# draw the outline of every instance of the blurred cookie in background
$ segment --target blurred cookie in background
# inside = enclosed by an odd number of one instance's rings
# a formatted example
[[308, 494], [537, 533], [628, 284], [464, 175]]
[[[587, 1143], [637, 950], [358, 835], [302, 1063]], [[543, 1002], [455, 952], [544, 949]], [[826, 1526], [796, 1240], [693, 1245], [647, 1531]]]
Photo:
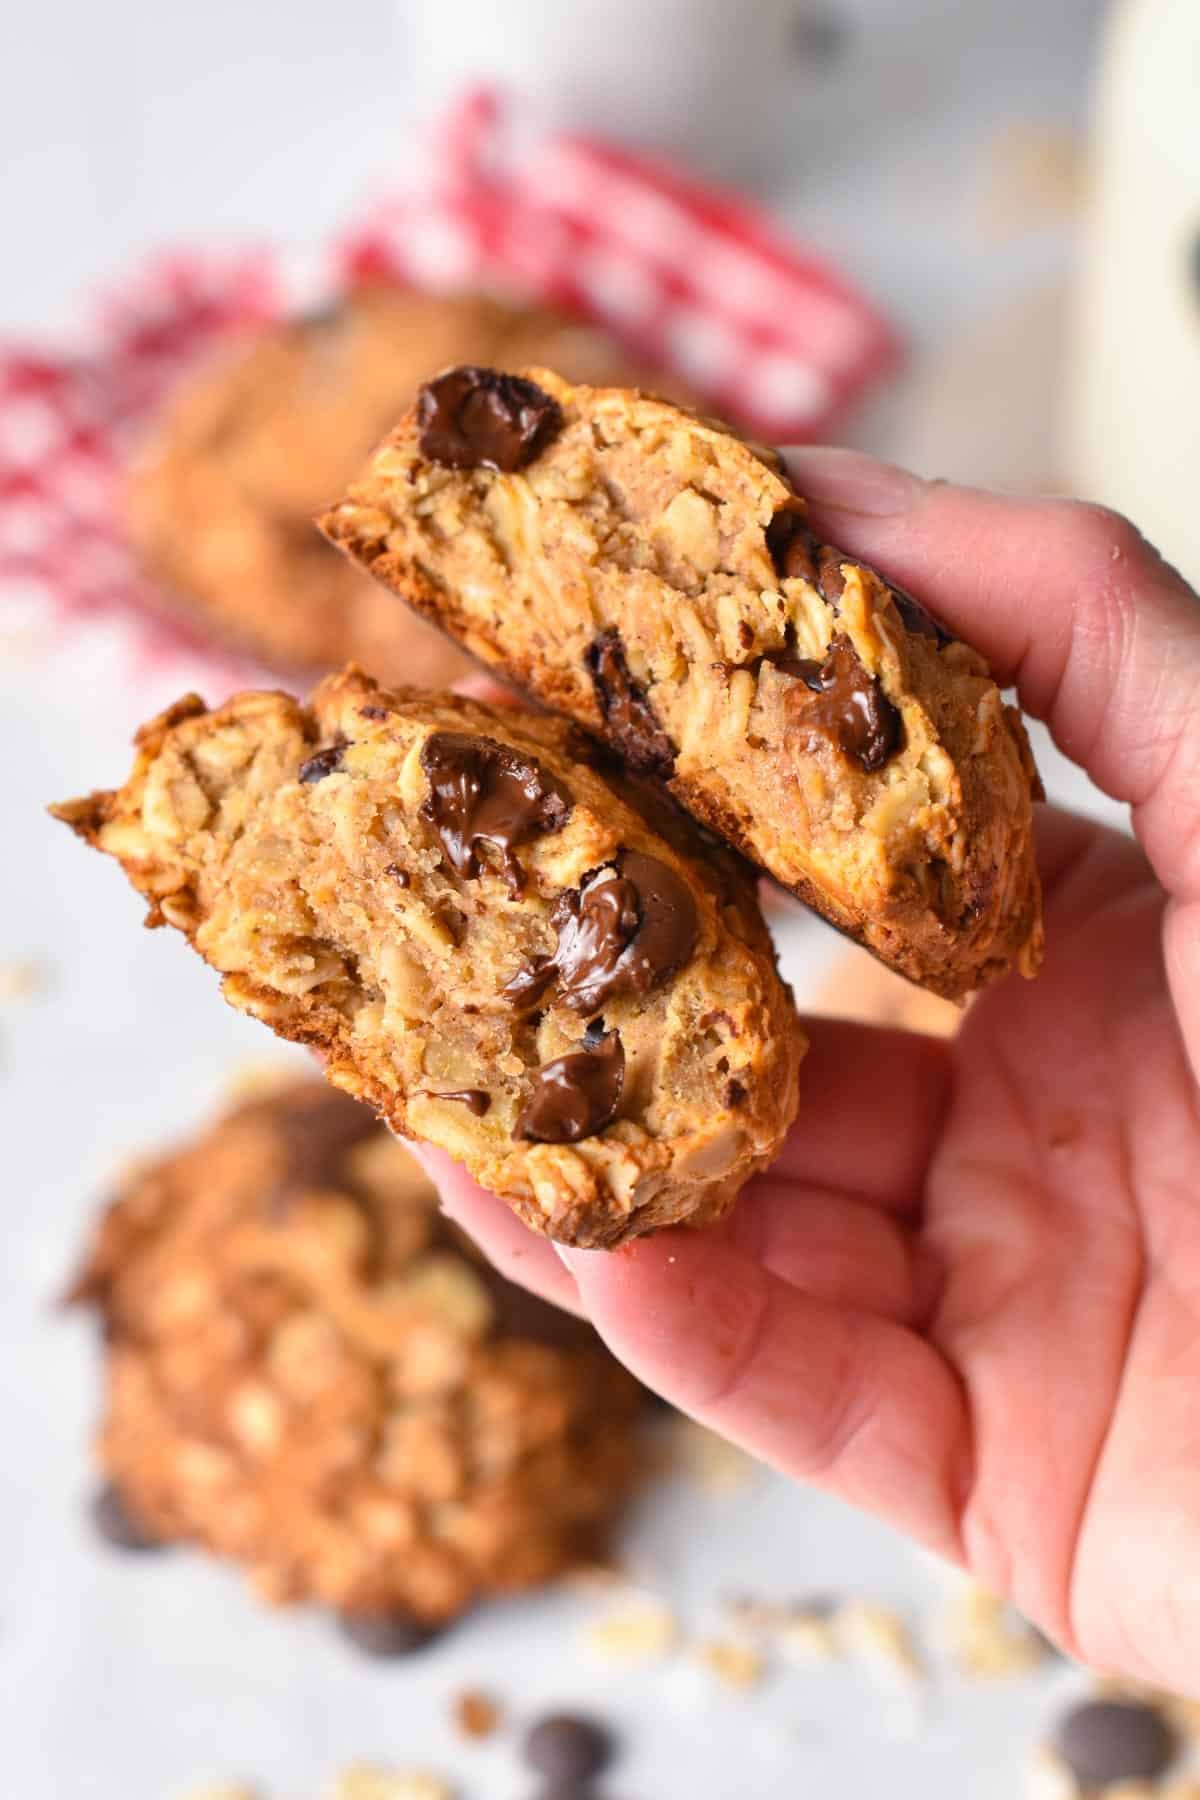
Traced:
[[410, 1155], [355, 1102], [306, 1077], [231, 1108], [192, 1141], [136, 1169], [102, 1218], [70, 1297], [97, 1310], [105, 1337], [105, 1411], [96, 1449], [105, 1482], [91, 1509], [101, 1535], [125, 1551], [190, 1541], [241, 1564], [258, 1595], [274, 1603], [310, 1602], [334, 1611], [357, 1646], [376, 1656], [410, 1651], [482, 1597], [530, 1588], [596, 1556], [635, 1475], [633, 1426], [640, 1391], [584, 1324], [503, 1281], [441, 1215], [434, 1190]]
[[966, 1010], [911, 984], [864, 951], [854, 948], [841, 952], [831, 964], [827, 978], [804, 1008], [810, 1014], [946, 1037], [955, 1035]]
[[467, 657], [326, 544], [312, 524], [313, 515], [337, 496], [431, 371], [473, 360], [511, 369], [541, 362], [588, 382], [637, 382], [638, 374], [604, 334], [555, 312], [515, 306], [481, 295], [445, 296], [378, 286], [357, 290], [326, 312], [280, 322], [245, 339], [181, 388], [137, 457], [125, 490], [127, 525], [135, 552], [170, 602], [221, 640], [285, 672], [321, 670], [355, 659], [381, 679], [444, 686], [472, 667]]

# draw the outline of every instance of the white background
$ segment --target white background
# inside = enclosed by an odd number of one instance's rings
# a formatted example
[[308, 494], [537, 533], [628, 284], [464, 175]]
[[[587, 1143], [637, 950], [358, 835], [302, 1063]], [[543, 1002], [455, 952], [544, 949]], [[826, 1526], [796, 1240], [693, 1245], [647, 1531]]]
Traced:
[[[79, 1236], [119, 1157], [187, 1127], [215, 1099], [227, 1068], [272, 1051], [260, 1029], [220, 1006], [211, 976], [166, 935], [139, 932], [137, 904], [112, 868], [84, 855], [40, 815], [43, 802], [121, 773], [129, 730], [161, 696], [114, 678], [99, 659], [30, 660], [9, 640], [0, 641], [0, 781], [5, 825], [0, 960], [34, 958], [41, 991], [0, 1005], [0, 1089], [5, 1145], [0, 1317], [0, 1792], [20, 1800], [164, 1800], [206, 1776], [254, 1774], [269, 1794], [311, 1800], [338, 1765], [365, 1754], [456, 1771], [466, 1800], [519, 1800], [528, 1789], [507, 1746], [465, 1751], [446, 1726], [447, 1697], [467, 1680], [489, 1684], [525, 1713], [550, 1700], [588, 1706], [623, 1722], [630, 1750], [609, 1791], [630, 1800], [776, 1795], [996, 1800], [1019, 1791], [1021, 1760], [1072, 1677], [1067, 1671], [978, 1696], [940, 1680], [917, 1719], [853, 1673], [781, 1676], [753, 1698], [729, 1695], [675, 1668], [609, 1672], [577, 1646], [582, 1603], [561, 1598], [491, 1612], [411, 1665], [368, 1667], [346, 1652], [320, 1620], [257, 1611], [228, 1574], [190, 1556], [120, 1563], [93, 1546], [79, 1516], [95, 1391], [87, 1333], [52, 1310]], [[81, 317], [89, 288], [163, 240], [271, 239], [300, 247], [317, 242], [397, 166], [424, 103], [417, 11], [378, 0], [252, 5], [29, 0], [8, 12], [0, 61], [0, 329], [38, 335], [65, 330]], [[776, 195], [783, 215], [867, 284], [913, 338], [913, 373], [859, 431], [885, 448], [932, 442], [955, 473], [954, 437], [930, 436], [926, 414], [945, 361], [990, 315], [1062, 274], [1071, 246], [1059, 230], [992, 242], [979, 227], [979, 191], [997, 129], [1016, 119], [1065, 124], [1082, 119], [1095, 7], [1089, 0], [876, 1], [853, 8], [860, 26], [843, 62], [798, 78], [795, 142]], [[923, 1619], [939, 1606], [938, 1578], [876, 1526], [766, 1477], [722, 1501], [676, 1486], [645, 1501], [629, 1541], [634, 1562], [703, 1630], [728, 1590], [854, 1592], [896, 1601]], [[809, 991], [828, 952], [820, 926], [790, 925], [788, 965]], [[1007, 389], [980, 390], [974, 453], [1017, 402]], [[1080, 793], [1055, 764], [1057, 790]]]

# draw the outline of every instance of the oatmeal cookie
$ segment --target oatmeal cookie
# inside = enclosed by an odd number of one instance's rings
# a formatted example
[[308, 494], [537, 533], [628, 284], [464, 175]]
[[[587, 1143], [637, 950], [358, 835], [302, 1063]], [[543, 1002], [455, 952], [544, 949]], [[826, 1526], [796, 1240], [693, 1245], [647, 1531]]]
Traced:
[[1032, 975], [1041, 960], [1041, 912], [1032, 838], [1032, 801], [1040, 791], [1023, 727], [975, 651], [947, 637], [915, 601], [868, 568], [815, 540], [779, 460], [712, 423], [638, 392], [571, 386], [543, 369], [518, 377], [461, 367], [430, 382], [342, 502], [321, 520], [327, 535], [420, 612], [548, 705], [607, 740], [632, 766], [656, 774], [691, 812], [894, 968], [934, 992], [956, 1000], [1015, 968]]
[[659, 1226], [717, 1217], [751, 1174], [771, 1162], [795, 1113], [802, 1037], [746, 872], [719, 844], [709, 848], [660, 794], [601, 768], [587, 738], [565, 721], [458, 699], [382, 689], [353, 668], [320, 684], [307, 708], [282, 693], [242, 693], [211, 713], [191, 696], [142, 729], [136, 766], [126, 786], [54, 809], [86, 839], [116, 858], [151, 905], [147, 923], [176, 925], [223, 978], [225, 998], [285, 1036], [320, 1048], [330, 1081], [370, 1103], [398, 1132], [441, 1145], [533, 1227], [567, 1243], [607, 1247]]
[[185, 384], [138, 458], [127, 486], [126, 522], [143, 566], [206, 628], [280, 670], [327, 670], [353, 658], [386, 677], [429, 686], [450, 682], [468, 663], [452, 644], [414, 619], [401, 626], [386, 594], [332, 552], [312, 523], [312, 514], [337, 494], [415, 393], [427, 370], [473, 357], [513, 367], [544, 358], [581, 379], [622, 380], [630, 376], [615, 347], [597, 332], [554, 313], [511, 306], [478, 295], [437, 296], [370, 286], [327, 312], [265, 327]]
[[104, 1325], [106, 1401], [97, 1454], [107, 1481], [145, 1540], [195, 1542], [242, 1565], [260, 1596], [275, 1602], [310, 1602], [335, 1610], [365, 1647], [398, 1650], [487, 1595], [528, 1588], [595, 1554], [632, 1480], [636, 1386], [585, 1326], [503, 1281], [441, 1215], [435, 1193], [409, 1154], [358, 1105], [315, 1080], [301, 1079], [229, 1111], [188, 1144], [139, 1169], [104, 1214], [72, 1294], [95, 1307]]

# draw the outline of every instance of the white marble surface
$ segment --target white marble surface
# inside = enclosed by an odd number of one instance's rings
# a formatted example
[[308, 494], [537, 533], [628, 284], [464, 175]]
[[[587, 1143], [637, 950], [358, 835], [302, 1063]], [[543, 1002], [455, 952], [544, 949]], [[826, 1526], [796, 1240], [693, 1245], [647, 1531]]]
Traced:
[[[624, 1800], [724, 1800], [729, 1795], [1000, 1800], [1019, 1791], [1022, 1756], [1072, 1677], [1065, 1671], [980, 1694], [941, 1677], [918, 1708], [900, 1706], [854, 1672], [782, 1673], [751, 1698], [723, 1692], [679, 1664], [649, 1671], [602, 1666], [578, 1645], [583, 1602], [561, 1598], [492, 1611], [410, 1665], [379, 1669], [348, 1656], [319, 1620], [257, 1611], [230, 1576], [190, 1556], [121, 1564], [94, 1546], [80, 1520], [95, 1365], [86, 1330], [53, 1309], [76, 1242], [121, 1157], [187, 1127], [215, 1098], [228, 1066], [270, 1052], [262, 1030], [220, 1005], [207, 972], [167, 936], [137, 930], [137, 904], [112, 868], [84, 855], [40, 813], [43, 803], [122, 769], [128, 731], [159, 697], [117, 679], [100, 654], [49, 661], [0, 637], [0, 790], [5, 842], [0, 962], [28, 959], [40, 982], [29, 998], [0, 1001], [0, 1095], [6, 1146], [0, 1308], [0, 1792], [24, 1800], [166, 1800], [208, 1775], [256, 1775], [269, 1795], [313, 1800], [336, 1767], [364, 1754], [455, 1771], [465, 1800], [520, 1800], [529, 1789], [507, 1744], [465, 1750], [447, 1727], [447, 1698], [467, 1681], [493, 1687], [526, 1715], [544, 1702], [587, 1705], [621, 1722], [630, 1750], [609, 1785]], [[46, 0], [8, 19], [0, 72], [0, 166], [5, 167], [0, 330], [65, 329], [92, 284], [165, 237], [263, 236], [312, 243], [396, 163], [421, 97], [419, 49], [390, 0], [266, 8]], [[806, 81], [793, 173], [779, 187], [785, 212], [864, 279], [914, 335], [915, 372], [860, 430], [881, 445], [903, 445], [926, 407], [925, 362], [987, 314], [1063, 270], [1070, 248], [1057, 232], [989, 245], [975, 223], [979, 173], [995, 130], [1006, 118], [1073, 120], [1080, 115], [1092, 0], [919, 0], [909, 5], [861, 2], [862, 31], [845, 65]], [[630, 1534], [630, 1557], [700, 1631], [714, 1625], [717, 1597], [731, 1589], [852, 1591], [894, 1601], [924, 1619], [940, 1606], [940, 1578], [878, 1527], [825, 1501], [768, 1478], [722, 1500], [677, 1485], [645, 1500]], [[786, 926], [788, 964], [809, 992], [829, 954], [824, 928], [794, 920]], [[1090, 804], [1089, 795], [1052, 759], [1055, 791]], [[980, 379], [981, 438], [995, 396]]]

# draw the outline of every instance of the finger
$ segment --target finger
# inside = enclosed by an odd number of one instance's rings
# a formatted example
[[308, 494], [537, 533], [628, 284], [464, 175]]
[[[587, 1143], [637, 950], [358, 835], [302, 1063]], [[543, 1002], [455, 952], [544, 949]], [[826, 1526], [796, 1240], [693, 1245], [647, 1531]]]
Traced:
[[443, 1210], [476, 1244], [500, 1274], [551, 1303], [577, 1314], [582, 1310], [573, 1278], [556, 1254], [550, 1242], [531, 1232], [501, 1200], [479, 1187], [466, 1172], [444, 1152], [431, 1145], [406, 1141], [406, 1145], [421, 1163], [437, 1189]]
[[588, 1315], [613, 1350], [650, 1388], [776, 1467], [888, 1519], [892, 1525], [947, 1556], [961, 1557], [957, 1520], [969, 1480], [969, 1440], [963, 1396], [950, 1368], [923, 1339], [884, 1318], [835, 1306], [801, 1293], [714, 1234], [680, 1230], [645, 1239], [615, 1253], [564, 1251]]
[[949, 1047], [939, 1040], [832, 1019], [804, 1019], [811, 1046], [802, 1067], [799, 1117], [771, 1173], [817, 1188], [836, 1190], [909, 1217], [918, 1213], [924, 1177], [947, 1103], [951, 1065]]
[[489, 672], [479, 671], [462, 678], [454, 683], [452, 691], [456, 694], [495, 706], [514, 705], [519, 703], [520, 697], [516, 690]]
[[1135, 826], [1163, 884], [1182, 899], [1200, 899], [1200, 605], [1192, 591], [1124, 518], [1093, 505], [1057, 500], [1019, 500], [920, 479], [852, 452], [805, 449], [787, 453], [793, 480], [810, 500], [815, 528], [833, 543], [864, 557], [927, 603], [946, 624], [990, 659], [1002, 683], [1016, 683], [1025, 708], [1048, 724], [1059, 746], [1111, 795], [1133, 806]]
[[877, 1207], [849, 1197], [781, 1179], [770, 1172], [750, 1183], [727, 1220], [709, 1229], [724, 1236], [725, 1243], [811, 1298], [876, 1314], [908, 1325], [921, 1325], [931, 1316], [941, 1291], [941, 1263], [902, 1224]]
[[1182, 1033], [1195, 1079], [1200, 1083], [1200, 900], [1184, 906], [1172, 901], [1167, 913], [1164, 930], [1164, 944], [1167, 969]]

